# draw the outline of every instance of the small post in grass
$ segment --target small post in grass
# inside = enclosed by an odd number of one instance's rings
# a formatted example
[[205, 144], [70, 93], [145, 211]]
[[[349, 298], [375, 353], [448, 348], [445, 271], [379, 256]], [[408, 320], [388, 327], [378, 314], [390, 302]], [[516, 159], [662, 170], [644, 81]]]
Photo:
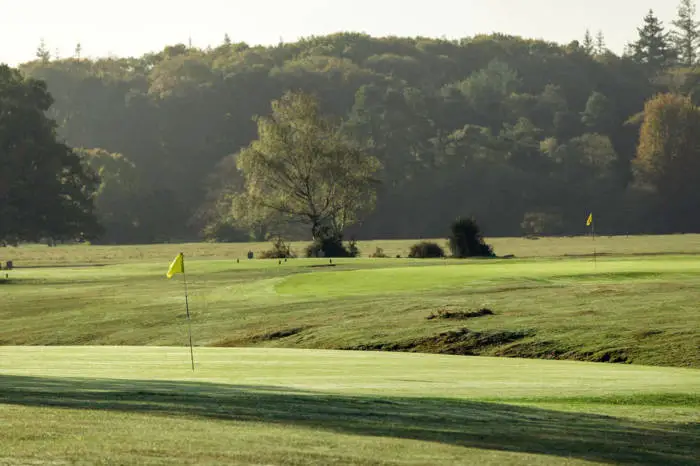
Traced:
[[192, 370], [194, 371], [194, 367], [193, 348], [192, 339], [191, 320], [189, 311], [188, 298], [187, 283], [184, 264], [184, 254], [181, 252], [173, 261], [170, 266], [166, 275], [166, 277], [170, 279], [176, 274], [180, 273], [183, 274], [183, 279], [185, 298], [186, 315], [188, 320], [189, 340]]
[[593, 243], [593, 252], [594, 264], [594, 268], [597, 268], [597, 255], [595, 243], [595, 226], [593, 217], [592, 213], [589, 213], [589, 215], [586, 221], [586, 226], [587, 226], [591, 228], [591, 232]]

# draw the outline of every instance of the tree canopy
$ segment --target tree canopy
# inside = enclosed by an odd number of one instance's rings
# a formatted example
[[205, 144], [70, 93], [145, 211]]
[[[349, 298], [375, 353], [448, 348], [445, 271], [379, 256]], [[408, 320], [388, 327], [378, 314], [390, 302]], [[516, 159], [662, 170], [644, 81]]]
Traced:
[[[443, 237], [447, 225], [457, 217], [476, 217], [486, 235], [519, 235], [536, 223], [538, 231], [576, 234], [585, 231], [581, 218], [594, 209], [601, 233], [650, 232], [650, 218], [658, 218], [666, 230], [695, 231], [696, 227], [675, 218], [697, 206], [692, 196], [663, 201], [680, 205], [663, 217], [656, 215], [663, 195], [660, 182], [643, 169], [643, 149], [651, 144], [639, 135], [642, 123], [653, 120], [644, 105], [660, 93], [670, 93], [700, 105], [700, 73], [695, 68], [697, 41], [693, 0], [682, 0], [677, 18], [659, 18], [652, 12], [641, 18], [639, 31], [630, 31], [630, 52], [619, 56], [606, 48], [604, 32], [581, 32], [581, 41], [560, 44], [500, 34], [482, 35], [456, 40], [392, 37], [378, 38], [356, 33], [340, 33], [266, 47], [233, 42], [227, 35], [219, 45], [201, 49], [178, 43], [139, 57], [84, 59], [77, 49], [74, 57], [59, 59], [48, 54], [49, 44], [40, 44], [36, 59], [19, 67], [26, 77], [43, 80], [56, 103], [44, 106], [67, 146], [103, 151], [89, 164], [105, 177], [96, 195], [97, 214], [107, 229], [102, 241], [127, 242], [260, 239], [283, 230], [288, 236], [309, 239], [317, 221], [361, 238]], [[309, 163], [307, 172], [300, 171], [292, 184], [281, 176], [292, 161]], [[314, 180], [313, 190], [298, 198], [291, 194], [305, 175]], [[305, 230], [289, 228], [290, 218], [305, 219], [311, 227]], [[284, 140], [292, 135], [307, 144], [306, 151]], [[328, 167], [346, 164], [341, 183], [330, 183], [342, 175]], [[382, 182], [366, 192], [364, 183], [371, 178]], [[681, 163], [692, 168], [693, 159], [685, 155]]]
[[98, 181], [94, 173], [84, 167], [79, 156], [69, 147], [57, 140], [54, 122], [43, 114], [51, 107], [52, 101], [44, 82], [24, 77], [19, 71], [0, 64], [0, 168], [0, 243], [16, 243], [20, 241], [35, 241], [43, 238], [62, 239], [91, 238], [99, 232], [93, 213], [92, 195]]
[[696, 230], [700, 225], [695, 211], [700, 204], [700, 152], [700, 108], [694, 105], [690, 98], [672, 94], [661, 94], [646, 103], [638, 153], [635, 164], [639, 171], [639, 178], [655, 191], [656, 221], [656, 228], [666, 232]]
[[373, 206], [376, 180], [374, 176], [379, 167], [378, 161], [355, 146], [330, 119], [321, 115], [318, 102], [309, 94], [288, 92], [279, 100], [272, 102], [272, 116], [257, 118], [259, 137], [238, 155], [237, 162], [245, 177], [247, 197], [256, 205], [253, 209], [267, 208], [281, 214], [310, 225], [313, 238], [317, 238], [326, 230], [334, 236], [341, 236], [345, 228], [358, 220], [358, 213]]

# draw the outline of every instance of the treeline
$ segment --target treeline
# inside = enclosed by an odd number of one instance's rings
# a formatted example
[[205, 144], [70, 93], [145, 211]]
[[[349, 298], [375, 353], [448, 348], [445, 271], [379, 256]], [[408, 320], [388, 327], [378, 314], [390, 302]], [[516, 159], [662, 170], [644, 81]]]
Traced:
[[[266, 238], [275, 228], [250, 220], [249, 212], [231, 199], [244, 190], [244, 178], [236, 165], [236, 154], [258, 137], [254, 116], [271, 114], [270, 103], [292, 89], [317, 95], [322, 111], [339, 119], [341, 129], [381, 163], [375, 208], [347, 230], [358, 238], [409, 238], [445, 236], [447, 225], [458, 216], [474, 216], [488, 236], [534, 234], [580, 234], [587, 214], [593, 210], [600, 233], [659, 233], [700, 231], [700, 224], [690, 213], [698, 207], [692, 143], [681, 144], [686, 165], [653, 177], [659, 158], [677, 159], [649, 128], [642, 164], [638, 156], [640, 130], [645, 120], [644, 105], [660, 92], [688, 97], [682, 103], [668, 97], [669, 106], [700, 104], [700, 69], [696, 68], [699, 33], [692, 0], [683, 0], [677, 18], [669, 29], [650, 11], [625, 55], [618, 56], [606, 49], [603, 34], [563, 45], [497, 34], [452, 41], [423, 38], [373, 38], [364, 34], [343, 33], [269, 47], [253, 47], [225, 39], [221, 45], [203, 50], [179, 44], [138, 58], [88, 60], [80, 57], [53, 59], [43, 44], [37, 52], [37, 60], [20, 66], [22, 73], [45, 81], [55, 102], [48, 113], [58, 124], [58, 133], [101, 177], [94, 202], [106, 242], [154, 242], [211, 239], [229, 241]], [[290, 228], [286, 235], [308, 237], [307, 230]], [[656, 118], [668, 118], [669, 112], [655, 111]], [[667, 123], [673, 132], [677, 123]]]

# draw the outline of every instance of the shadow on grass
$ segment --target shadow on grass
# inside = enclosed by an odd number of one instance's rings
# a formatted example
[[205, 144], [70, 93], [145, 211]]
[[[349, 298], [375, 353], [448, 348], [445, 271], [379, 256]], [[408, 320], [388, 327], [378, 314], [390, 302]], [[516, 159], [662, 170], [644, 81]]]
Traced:
[[645, 423], [597, 415], [565, 412], [497, 403], [447, 399], [352, 396], [287, 389], [283, 387], [246, 386], [191, 382], [46, 378], [0, 375], [0, 403], [27, 406], [48, 406], [68, 408], [177, 415], [225, 420], [264, 422], [282, 425], [292, 425], [349, 434], [409, 439], [491, 450], [541, 454], [619, 464], [661, 464], [696, 465], [700, 450], [700, 424], [676, 425]]

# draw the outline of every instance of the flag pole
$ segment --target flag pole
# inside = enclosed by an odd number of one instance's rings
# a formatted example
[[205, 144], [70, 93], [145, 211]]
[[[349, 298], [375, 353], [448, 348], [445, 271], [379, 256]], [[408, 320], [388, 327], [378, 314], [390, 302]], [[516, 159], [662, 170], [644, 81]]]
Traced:
[[597, 268], [597, 254], [595, 240], [596, 233], [595, 232], [595, 220], [593, 219], [592, 218], [591, 227], [592, 232], [593, 248], [594, 268]]
[[188, 295], [186, 275], [184, 264], [184, 253], [183, 256], [183, 278], [185, 297], [186, 310], [186, 314], [188, 322], [189, 343], [190, 347], [191, 359], [192, 372], [195, 369], [194, 364], [193, 353], [192, 334], [190, 312], [189, 314]]

